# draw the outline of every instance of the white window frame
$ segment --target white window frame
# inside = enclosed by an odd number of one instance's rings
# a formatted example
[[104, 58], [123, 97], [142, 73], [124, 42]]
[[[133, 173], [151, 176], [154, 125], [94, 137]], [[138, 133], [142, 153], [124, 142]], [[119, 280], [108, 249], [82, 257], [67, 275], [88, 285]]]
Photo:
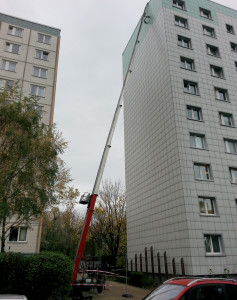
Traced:
[[231, 167], [229, 168], [231, 179], [231, 183], [236, 184], [237, 184], [237, 168], [233, 168]]
[[206, 26], [207, 25], [203, 25], [203, 34], [207, 36], [215, 38], [216, 37], [215, 30], [214, 28]]
[[[27, 241], [28, 232], [28, 228], [26, 226], [22, 226], [18, 227], [19, 228], [13, 226], [12, 228], [11, 226], [9, 237], [9, 242], [12, 243], [12, 242], [14, 243], [18, 242], [16, 243], [26, 243]], [[18, 230], [17, 239], [16, 241], [10, 240], [11, 234], [11, 230]], [[20, 240], [21, 234], [21, 232], [23, 229], [26, 230], [25, 238], [24, 240]]]
[[183, 28], [188, 29], [188, 20], [185, 18], [178, 16], [175, 15], [175, 25]]
[[195, 82], [190, 81], [186, 80], [183, 81], [184, 93], [187, 93], [193, 95], [199, 95], [198, 86], [199, 85]]
[[[229, 102], [229, 99], [227, 90], [220, 88], [215, 87], [215, 96], [217, 100], [223, 101], [225, 102]], [[222, 94], [223, 96], [223, 97], [221, 96]]]
[[[198, 196], [199, 202], [200, 215], [204, 215], [213, 216], [217, 215], [216, 203], [216, 199], [213, 197], [204, 197], [200, 196], [199, 198]], [[211, 204], [211, 209], [212, 207], [213, 212], [210, 212], [209, 208], [208, 210], [209, 204]], [[204, 208], [204, 212], [203, 213], [202, 207]], [[203, 203], [203, 205], [200, 204]]]
[[[203, 121], [202, 112], [201, 108], [188, 105], [187, 108], [187, 118], [190, 120], [199, 121]], [[195, 111], [198, 112], [199, 119], [196, 119], [195, 116]], [[189, 111], [190, 109], [192, 117], [193, 118], [189, 118], [188, 110]]]
[[[187, 49], [192, 49], [191, 39], [186, 37], [180, 36], [178, 36], [178, 46], [183, 47]], [[188, 48], [185, 44], [185, 43], [188, 44]]]
[[44, 107], [40, 105], [35, 105], [37, 106], [33, 106], [33, 107], [41, 119], [43, 117], [43, 113]]
[[211, 11], [200, 7], [199, 9], [200, 11], [200, 16], [207, 19], [212, 20], [212, 18]]
[[224, 73], [223, 68], [218, 66], [210, 65], [211, 75], [215, 77], [217, 77], [223, 79], [224, 79]]
[[[206, 255], [221, 255], [223, 254], [222, 243], [222, 238], [220, 234], [204, 234], [204, 244]], [[218, 240], [218, 248], [221, 250], [219, 251], [215, 251], [213, 243], [214, 237], [216, 238], [217, 236]], [[207, 243], [208, 241], [208, 247], [210, 248], [210, 252], [207, 248]]]
[[14, 81], [13, 80], [9, 80], [0, 78], [0, 89], [5, 90], [3, 89], [11, 90], [9, 89], [13, 88], [14, 85]]
[[[219, 48], [216, 46], [211, 45], [207, 44], [206, 43], [207, 50], [207, 54], [215, 57], [220, 57], [220, 55]], [[212, 50], [215, 50], [215, 53], [212, 52]]]
[[[211, 168], [209, 164], [195, 163], [194, 164], [194, 174], [195, 180], [207, 181], [211, 181], [212, 179], [212, 177]], [[195, 171], [199, 170], [198, 171], [199, 176], [197, 178], [196, 176], [197, 172]], [[206, 176], [203, 175], [205, 172]]]
[[[32, 74], [33, 76], [45, 79], [47, 78], [47, 71], [49, 71], [45, 68], [37, 67], [38, 66], [33, 66], [33, 74]], [[45, 72], [45, 77], [43, 73]]]
[[[192, 59], [181, 56], [180, 59], [181, 64], [181, 68], [192, 71], [195, 71], [195, 67], [194, 60]], [[192, 67], [190, 68], [189, 69], [189, 64]]]
[[232, 42], [230, 42], [231, 50], [231, 51], [236, 52], [237, 52], [237, 44]]
[[234, 34], [235, 34], [234, 29], [234, 27], [232, 25], [228, 24], [226, 24], [226, 27], [227, 33]]
[[[228, 113], [220, 112], [219, 111], [220, 123], [221, 125], [229, 127], [234, 127], [234, 124], [233, 115]], [[228, 124], [225, 124], [225, 119], [223, 118], [228, 118], [229, 122], [228, 123], [230, 124], [226, 125]]]
[[173, 0], [173, 7], [180, 8], [178, 9], [186, 10], [185, 5], [185, 1], [179, 0]]
[[40, 33], [38, 33], [38, 40], [37, 40], [38, 42], [50, 45], [51, 43], [51, 36]]
[[[38, 59], [46, 61], [49, 61], [49, 52], [47, 51], [36, 49], [35, 54], [35, 58]], [[44, 59], [44, 55], [46, 55], [47, 53], [47, 59]], [[37, 57], [37, 53], [41, 54], [40, 55], [40, 57]]]
[[[4, 70], [12, 72], [16, 72], [16, 70], [17, 62], [7, 60], [3, 59], [2, 62], [2, 70]], [[14, 66], [13, 70], [12, 68], [11, 70], [11, 66]]]
[[[229, 139], [224, 138], [224, 141], [226, 152], [232, 154], [237, 154], [237, 140]], [[231, 147], [230, 148], [230, 143], [233, 146]], [[230, 150], [233, 148], [233, 151]]]
[[23, 29], [15, 26], [9, 25], [8, 32], [9, 35], [12, 35], [18, 37], [22, 37], [23, 31]]
[[5, 47], [5, 51], [11, 53], [15, 54], [19, 54], [20, 46], [20, 45], [8, 42], [6, 42]]
[[[45, 97], [45, 87], [40, 86], [36, 85], [30, 85], [30, 94], [34, 96], [41, 97]], [[33, 91], [34, 87], [36, 92], [33, 92]], [[43, 91], [43, 93], [42, 95], [40, 91]]]
[[[190, 133], [190, 144], [191, 148], [206, 150], [207, 148], [206, 139], [204, 134], [192, 133]], [[199, 146], [200, 144], [201, 142], [201, 146]]]

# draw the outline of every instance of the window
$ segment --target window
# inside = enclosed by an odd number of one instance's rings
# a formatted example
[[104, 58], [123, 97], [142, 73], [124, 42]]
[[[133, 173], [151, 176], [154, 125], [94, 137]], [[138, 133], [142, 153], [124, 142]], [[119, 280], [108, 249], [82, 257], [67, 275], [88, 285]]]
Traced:
[[190, 144], [192, 148], [202, 149], [206, 149], [206, 144], [205, 135], [193, 133], [190, 133]]
[[17, 63], [12, 61], [4, 60], [2, 60], [2, 69], [5, 70], [13, 72], [17, 71], [16, 70], [16, 65]]
[[34, 65], [33, 70], [33, 76], [44, 78], [48, 77], [47, 76], [47, 69], [43, 68], [35, 67]]
[[0, 79], [0, 89], [5, 89], [9, 90], [13, 87], [14, 83], [14, 81], [10, 80]]
[[235, 60], [235, 68], [237, 72], [237, 62]]
[[221, 236], [219, 235], [211, 235], [205, 234], [204, 237], [204, 242], [205, 246], [206, 254], [220, 254], [222, 253], [221, 242]]
[[51, 36], [46, 35], [39, 33], [38, 34], [38, 42], [48, 44], [52, 43], [51, 42]]
[[226, 297], [231, 300], [237, 299], [237, 285], [232, 285], [234, 286], [227, 284], [225, 286], [227, 293], [228, 296]]
[[228, 153], [237, 154], [237, 140], [225, 139], [224, 140], [226, 151]]
[[185, 2], [180, 0], [173, 0], [173, 6], [180, 9], [185, 10]]
[[187, 19], [177, 16], [175, 16], [175, 25], [185, 28], [188, 28], [188, 23]]
[[5, 51], [10, 52], [15, 54], [19, 54], [20, 45], [15, 44], [7, 42], [6, 43]]
[[220, 57], [220, 55], [218, 47], [210, 45], [207, 45], [207, 54], [210, 55], [218, 57]]
[[231, 183], [237, 184], [237, 168], [232, 168], [228, 169], [230, 170], [231, 179]]
[[216, 205], [215, 198], [203, 197], [199, 197], [199, 202], [200, 214], [211, 215], [215, 215], [216, 213]]
[[226, 24], [226, 29], [228, 33], [234, 34], [234, 29], [232, 25]]
[[179, 36], [178, 37], [178, 44], [179, 46], [191, 49], [192, 48], [191, 43], [191, 39], [185, 37]]
[[195, 179], [200, 180], [212, 180], [212, 178], [210, 170], [210, 165], [206, 164], [204, 164], [194, 163], [194, 171]]
[[38, 86], [34, 85], [31, 85], [30, 88], [30, 94], [35, 96], [44, 97], [45, 93], [45, 87]]
[[[187, 298], [186, 296], [181, 298], [179, 298], [183, 300], [188, 298], [189, 299], [196, 300], [203, 299], [201, 300], [212, 299], [225, 300], [226, 296], [225, 297], [225, 292], [224, 285], [210, 284], [206, 284], [208, 285], [201, 285], [190, 289], [189, 295]], [[235, 297], [231, 298], [229, 297], [228, 299], [235, 299]], [[228, 284], [227, 284], [228, 286], [230, 285]]]
[[215, 32], [214, 28], [213, 28], [203, 25], [203, 34], [211, 37], [215, 37]]
[[216, 99], [223, 101], [228, 101], [228, 95], [227, 90], [222, 89], [218, 88], [215, 88], [215, 93]]
[[198, 95], [198, 88], [197, 83], [188, 81], [186, 80], [184, 80], [184, 91], [185, 93], [189, 93], [194, 95]]
[[182, 57], [180, 57], [181, 64], [181, 68], [184, 68], [185, 69], [194, 71], [195, 70], [194, 61], [194, 60], [188, 58]]
[[10, 230], [9, 241], [16, 242], [25, 242], [27, 239], [27, 228], [25, 227], [18, 227], [20, 228], [15, 227], [11, 227]]
[[219, 114], [220, 120], [220, 124], [224, 126], [228, 126], [232, 127], [234, 126], [233, 115], [231, 114], [220, 112]]
[[22, 37], [23, 29], [21, 28], [15, 27], [10, 25], [8, 29], [8, 33], [9, 35], [13, 35], [18, 37]]
[[43, 106], [37, 106], [39, 105], [33, 107], [36, 111], [41, 119], [43, 115]]
[[36, 49], [35, 57], [38, 59], [42, 59], [43, 60], [48, 61], [49, 54], [50, 53], [42, 50], [38, 50]]
[[224, 73], [222, 67], [214, 66], [215, 65], [210, 65], [211, 74], [212, 76], [220, 78], [224, 78]]
[[189, 106], [187, 106], [187, 118], [191, 120], [201, 121], [203, 120], [202, 117], [201, 108], [197, 107]]
[[232, 42], [230, 44], [231, 46], [231, 50], [235, 52], [237, 52], [237, 44], [236, 44]]
[[210, 11], [206, 9], [200, 8], [200, 16], [202, 16], [203, 17], [211, 20], [212, 19], [211, 14], [211, 12]]

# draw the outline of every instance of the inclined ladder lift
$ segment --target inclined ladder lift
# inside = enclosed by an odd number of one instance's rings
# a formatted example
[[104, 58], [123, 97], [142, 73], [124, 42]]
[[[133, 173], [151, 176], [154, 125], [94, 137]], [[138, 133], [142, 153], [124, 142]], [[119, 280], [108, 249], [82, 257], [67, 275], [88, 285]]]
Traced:
[[74, 299], [79, 299], [77, 295], [81, 294], [81, 290], [83, 290], [83, 287], [88, 286], [97, 287], [98, 292], [101, 292], [103, 288], [103, 284], [97, 280], [97, 283], [85, 283], [85, 280], [78, 280], [78, 272], [81, 260], [83, 259], [85, 250], [86, 243], [86, 239], [91, 219], [93, 214], [96, 201], [98, 194], [100, 184], [107, 159], [109, 151], [111, 147], [111, 143], [114, 132], [122, 105], [123, 96], [124, 92], [129, 76], [131, 73], [131, 68], [135, 55], [136, 50], [139, 43], [139, 38], [143, 24], [147, 24], [149, 21], [149, 17], [146, 11], [149, 3], [147, 3], [140, 21], [139, 27], [131, 57], [126, 74], [124, 79], [122, 88], [110, 129], [105, 146], [95, 181], [93, 189], [91, 195], [87, 193], [82, 196], [79, 202], [81, 204], [87, 205], [87, 210], [82, 231], [77, 250], [75, 258], [73, 275], [72, 284], [73, 289]]

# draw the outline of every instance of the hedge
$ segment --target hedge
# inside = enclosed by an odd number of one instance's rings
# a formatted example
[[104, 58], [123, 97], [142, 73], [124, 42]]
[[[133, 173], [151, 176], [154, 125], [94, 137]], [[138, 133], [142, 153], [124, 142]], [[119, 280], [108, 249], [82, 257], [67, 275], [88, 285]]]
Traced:
[[59, 253], [49, 252], [41, 252], [43, 253], [33, 255], [29, 257], [24, 257], [23, 255], [16, 253], [0, 253], [0, 293], [14, 293], [25, 294], [30, 300], [55, 299], [59, 296], [63, 299], [67, 299], [67, 296], [71, 289], [72, 269], [72, 263], [69, 257]]

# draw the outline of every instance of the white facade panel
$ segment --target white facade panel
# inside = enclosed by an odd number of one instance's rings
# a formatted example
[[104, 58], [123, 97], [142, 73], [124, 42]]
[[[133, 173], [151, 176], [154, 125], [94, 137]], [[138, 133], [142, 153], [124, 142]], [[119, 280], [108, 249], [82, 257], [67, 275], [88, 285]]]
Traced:
[[[237, 168], [236, 153], [228, 153], [223, 139], [237, 140], [237, 132], [234, 123], [230, 126], [224, 126], [220, 122], [220, 113], [232, 115], [234, 121], [237, 117], [236, 54], [231, 49], [230, 42], [237, 42], [236, 36], [226, 31], [226, 24], [231, 24], [237, 31], [237, 14], [226, 9], [222, 11], [215, 3], [206, 2], [213, 15], [213, 21], [199, 17], [198, 2], [188, 0], [185, 11], [172, 7], [172, 1], [162, 0], [163, 7], [154, 19], [141, 43], [135, 58], [131, 76], [125, 92], [125, 145], [127, 204], [128, 249], [129, 267], [134, 266], [136, 254], [138, 272], [140, 267], [139, 258], [142, 254], [143, 264], [143, 271], [145, 271], [145, 248], [147, 249], [148, 271], [151, 272], [151, 245], [153, 249], [155, 270], [157, 270], [157, 252], [161, 257], [162, 274], [164, 271], [164, 251], [167, 256], [169, 273], [172, 274], [172, 259], [175, 258], [177, 273], [181, 274], [180, 258], [184, 259], [185, 273], [189, 275], [208, 275], [211, 269], [214, 274], [223, 274], [226, 268], [233, 274], [237, 274], [237, 212], [236, 208], [237, 186], [231, 182], [230, 168]], [[175, 15], [187, 20], [188, 28], [175, 25]], [[207, 52], [207, 44], [218, 48], [220, 55], [215, 57]], [[215, 37], [205, 35], [204, 26], [214, 29]], [[189, 113], [193, 113], [200, 111], [200, 119], [190, 118]]]

